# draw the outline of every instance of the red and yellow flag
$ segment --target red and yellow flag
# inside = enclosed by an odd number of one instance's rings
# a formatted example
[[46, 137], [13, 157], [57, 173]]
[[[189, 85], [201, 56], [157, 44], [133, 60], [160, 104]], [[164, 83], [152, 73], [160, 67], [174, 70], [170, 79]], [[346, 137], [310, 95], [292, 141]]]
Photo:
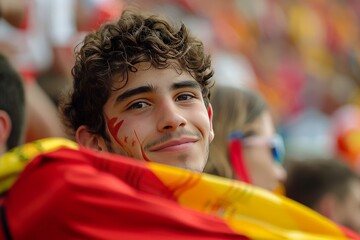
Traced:
[[291, 200], [245, 183], [150, 162], [143, 162], [121, 156], [80, 148], [73, 142], [63, 139], [44, 139], [15, 149], [0, 157], [0, 190], [5, 196], [3, 207], [5, 213], [2, 219], [3, 230], [15, 239], [31, 238], [35, 239], [47, 237], [53, 239], [86, 238], [113, 239], [142, 239], [146, 238], [167, 239], [295, 239], [360, 239], [344, 230], [334, 223], [311, 210]]

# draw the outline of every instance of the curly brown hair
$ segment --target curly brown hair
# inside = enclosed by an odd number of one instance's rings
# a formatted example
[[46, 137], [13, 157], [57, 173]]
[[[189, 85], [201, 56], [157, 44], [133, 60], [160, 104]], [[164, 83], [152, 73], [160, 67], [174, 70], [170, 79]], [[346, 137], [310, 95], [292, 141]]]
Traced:
[[177, 27], [173, 25], [163, 17], [158, 15], [149, 15], [131, 10], [125, 10], [117, 21], [104, 24], [96, 31], [88, 34], [85, 38], [79, 51], [76, 51], [76, 61], [72, 71], [74, 79], [72, 92], [61, 101], [60, 107], [64, 124], [72, 135], [76, 132], [77, 128], [83, 125], [88, 127], [89, 132], [100, 135], [108, 139], [105, 129], [105, 121], [103, 113], [103, 107], [113, 90], [115, 81], [121, 81], [122, 88], [127, 84], [129, 72], [137, 72], [136, 63], [148, 62], [157, 69], [165, 69], [175, 62], [182, 70], [190, 73], [201, 86], [203, 98], [206, 106], [209, 104], [210, 90], [213, 84], [213, 71], [210, 56], [205, 53], [203, 43], [191, 35], [183, 23]]

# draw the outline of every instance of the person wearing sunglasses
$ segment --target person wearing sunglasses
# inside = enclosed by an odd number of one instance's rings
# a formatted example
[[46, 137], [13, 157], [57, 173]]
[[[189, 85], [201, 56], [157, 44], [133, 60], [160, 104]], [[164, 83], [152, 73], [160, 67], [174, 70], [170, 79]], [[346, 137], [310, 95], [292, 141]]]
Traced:
[[270, 112], [265, 101], [260, 94], [254, 90], [243, 87], [237, 88], [219, 85], [214, 90], [211, 101], [214, 110], [213, 121], [213, 126], [216, 137], [210, 146], [209, 159], [205, 169], [207, 173], [229, 178], [236, 179], [246, 182], [271, 191], [275, 191], [286, 180], [286, 172], [282, 165], [284, 154], [284, 145], [281, 136], [276, 134], [274, 124]]

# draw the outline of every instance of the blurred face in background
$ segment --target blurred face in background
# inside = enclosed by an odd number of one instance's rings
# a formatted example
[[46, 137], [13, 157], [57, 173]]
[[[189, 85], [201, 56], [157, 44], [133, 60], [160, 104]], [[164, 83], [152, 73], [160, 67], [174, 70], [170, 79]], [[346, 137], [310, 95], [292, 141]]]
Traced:
[[360, 233], [360, 183], [358, 180], [354, 180], [349, 183], [349, 191], [347, 195], [342, 199], [338, 199], [336, 202], [333, 214], [330, 218], [339, 223], [359, 233]]
[[286, 178], [286, 173], [282, 165], [275, 160], [275, 155], [280, 153], [273, 147], [279, 143], [275, 133], [274, 125], [269, 111], [264, 111], [256, 120], [246, 126], [243, 131], [244, 137], [242, 141], [243, 151], [243, 157], [248, 171], [253, 184], [271, 191], [275, 190]]

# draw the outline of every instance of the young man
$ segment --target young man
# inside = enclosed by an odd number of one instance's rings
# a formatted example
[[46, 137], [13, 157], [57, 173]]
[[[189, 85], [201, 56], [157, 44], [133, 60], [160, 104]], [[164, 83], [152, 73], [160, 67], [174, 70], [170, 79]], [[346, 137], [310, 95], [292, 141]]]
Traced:
[[24, 127], [25, 117], [25, 102], [24, 89], [22, 81], [19, 75], [6, 58], [2, 55], [0, 55], [0, 155], [10, 149], [22, 144], [23, 138]]
[[[174, 27], [162, 18], [125, 11], [117, 22], [107, 24], [87, 36], [78, 54], [76, 63], [73, 69], [74, 89], [62, 106], [64, 121], [82, 147], [68, 142], [56, 143], [52, 140], [39, 141], [7, 153], [0, 158], [0, 193], [7, 193], [4, 201], [0, 208], [0, 236], [10, 239], [270, 239], [291, 239], [296, 236], [300, 239], [323, 236], [346, 239], [345, 234], [329, 221], [313, 215], [283, 200], [241, 183], [200, 175], [207, 159], [209, 144], [213, 140], [212, 109], [209, 103], [209, 88], [213, 83], [209, 56], [204, 53], [202, 43], [191, 36], [184, 25]], [[6, 177], [20, 171], [22, 164], [34, 158], [21, 173], [11, 188], [4, 186]], [[33, 158], [40, 152], [57, 149], [60, 145], [68, 146]], [[14, 162], [18, 164], [13, 171], [6, 171]], [[299, 223], [298, 218], [307, 224]]]
[[209, 56], [205, 54], [203, 44], [191, 35], [183, 24], [178, 28], [172, 26], [165, 20], [156, 16], [147, 17], [125, 12], [117, 23], [104, 25], [95, 33], [90, 34], [86, 37], [83, 45], [78, 54], [73, 72], [74, 78], [74, 90], [68, 102], [63, 105], [64, 120], [75, 136], [78, 143], [91, 148], [119, 154], [146, 161], [153, 161], [201, 172], [207, 160], [209, 145], [214, 136], [212, 125], [212, 109], [209, 103], [209, 89], [213, 82], [212, 77], [213, 73]]
[[[97, 31], [87, 35], [79, 52], [73, 69], [74, 83], [73, 90], [62, 104], [63, 120], [81, 146], [105, 152], [115, 153], [144, 161], [161, 163], [201, 172], [207, 160], [209, 145], [213, 138], [212, 121], [212, 109], [209, 103], [209, 88], [213, 85], [210, 57], [204, 53], [203, 44], [191, 35], [185, 26], [173, 26], [160, 16], [148, 16], [126, 10], [117, 22], [105, 24]], [[146, 236], [142, 231], [155, 233], [157, 238], [172, 239], [190, 237], [194, 239], [209, 236], [225, 238], [242, 237], [230, 229], [222, 220], [179, 207], [174, 201], [176, 194], [170, 190], [144, 165], [130, 164], [127, 159], [94, 152], [82, 148], [78, 150], [62, 149], [31, 161], [8, 192], [1, 210], [2, 233], [5, 237], [18, 239], [35, 238], [69, 238], [132, 239]], [[0, 160], [5, 163], [13, 161], [13, 156], [21, 151], [21, 164], [34, 155], [47, 149], [52, 150], [56, 148], [51, 140], [43, 140], [31, 145], [24, 149], [12, 151]], [[59, 142], [60, 146], [75, 147], [67, 142]]]

